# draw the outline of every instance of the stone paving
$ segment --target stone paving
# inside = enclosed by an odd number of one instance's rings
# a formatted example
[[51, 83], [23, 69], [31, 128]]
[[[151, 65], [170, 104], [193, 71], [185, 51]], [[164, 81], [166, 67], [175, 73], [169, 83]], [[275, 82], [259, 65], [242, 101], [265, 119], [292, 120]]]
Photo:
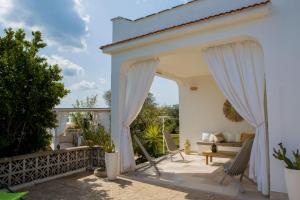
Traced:
[[[25, 188], [21, 191], [27, 190], [29, 193], [25, 200], [96, 200], [100, 199], [107, 200], [157, 200], [181, 200], [185, 199], [190, 200], [264, 200], [269, 199], [256, 191], [256, 185], [244, 178], [243, 183], [247, 193], [242, 194], [238, 192], [237, 185], [233, 183], [231, 179], [226, 179], [223, 185], [218, 184], [224, 174], [222, 168], [223, 164], [229, 159], [215, 158], [212, 164], [206, 165], [203, 156], [193, 155], [185, 155], [185, 160], [183, 161], [178, 158], [171, 162], [168, 160], [161, 161], [158, 165], [161, 173], [161, 177], [156, 177], [152, 168], [146, 168], [146, 170], [138, 170], [136, 173], [123, 175], [114, 181], [108, 181], [105, 179], [96, 177], [90, 173], [85, 172], [35, 185], [31, 187]], [[272, 193], [270, 199], [275, 200], [287, 200], [286, 194], [276, 193]]]
[[238, 199], [222, 195], [208, 193], [195, 190], [182, 189], [175, 187], [163, 187], [149, 184], [125, 178], [120, 178], [114, 181], [109, 181], [94, 176], [88, 173], [82, 173], [74, 175], [54, 180], [23, 189], [29, 191], [29, 195], [24, 200], [101, 200], [133, 200], [137, 199], [148, 200], [169, 200], [167, 199], [178, 200], [186, 199], [193, 200], [236, 200]]

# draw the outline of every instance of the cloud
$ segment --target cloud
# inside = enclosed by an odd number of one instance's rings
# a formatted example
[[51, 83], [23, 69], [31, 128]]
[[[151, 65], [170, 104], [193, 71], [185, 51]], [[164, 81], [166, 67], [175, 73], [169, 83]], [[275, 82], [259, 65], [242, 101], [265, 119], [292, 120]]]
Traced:
[[60, 47], [60, 49], [67, 50], [78, 51], [83, 49], [86, 47], [85, 38], [88, 32], [89, 15], [84, 15], [82, 4], [80, 0], [14, 0], [0, 0], [0, 23], [7, 27], [10, 26], [14, 28], [23, 28], [28, 31], [39, 30], [43, 32], [47, 43], [51, 45], [56, 45]]
[[52, 65], [57, 64], [58, 64], [61, 69], [62, 69], [64, 77], [65, 76], [80, 76], [84, 74], [84, 69], [80, 66], [65, 58], [61, 57], [57, 55], [53, 55], [49, 57], [44, 55], [43, 55], [47, 60], [48, 63]]
[[87, 81], [83, 80], [81, 82], [77, 83], [76, 83], [69, 88], [72, 90], [84, 90], [84, 91], [97, 89], [98, 88], [95, 82], [89, 82]]
[[101, 85], [105, 85], [109, 82], [104, 78], [100, 78], [99, 80]]

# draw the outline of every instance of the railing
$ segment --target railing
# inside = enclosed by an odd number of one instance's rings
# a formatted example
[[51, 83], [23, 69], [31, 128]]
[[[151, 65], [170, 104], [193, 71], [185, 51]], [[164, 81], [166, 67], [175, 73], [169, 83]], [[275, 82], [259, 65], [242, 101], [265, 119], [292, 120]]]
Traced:
[[13, 186], [32, 182], [40, 180], [44, 180], [45, 181], [50, 178], [62, 176], [74, 172], [84, 170], [88, 168], [99, 167], [105, 167], [104, 157], [104, 153], [102, 149], [98, 147], [91, 147], [78, 147], [66, 150], [61, 150], [37, 153], [17, 156], [13, 157], [5, 158], [0, 159], [0, 183], [5, 184], [9, 186]]

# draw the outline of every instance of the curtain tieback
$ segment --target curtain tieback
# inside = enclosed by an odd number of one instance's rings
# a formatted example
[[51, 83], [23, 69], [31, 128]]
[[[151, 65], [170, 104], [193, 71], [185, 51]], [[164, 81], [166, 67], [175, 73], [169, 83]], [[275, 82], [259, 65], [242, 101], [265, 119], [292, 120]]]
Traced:
[[121, 123], [123, 124], [123, 127], [128, 128], [130, 128], [129, 125], [128, 126], [125, 122]]
[[264, 124], [265, 124], [265, 121], [263, 121], [257, 125], [256, 128], [258, 128]]

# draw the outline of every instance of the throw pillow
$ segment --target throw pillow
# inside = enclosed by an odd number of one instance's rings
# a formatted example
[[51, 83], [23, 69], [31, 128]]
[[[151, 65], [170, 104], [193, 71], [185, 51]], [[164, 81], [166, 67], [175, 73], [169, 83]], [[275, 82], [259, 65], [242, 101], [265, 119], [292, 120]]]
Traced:
[[226, 132], [228, 131], [224, 132], [225, 141], [228, 142], [235, 142], [236, 140], [236, 135], [234, 133], [230, 132]]
[[215, 138], [214, 134], [210, 134], [209, 141], [210, 142], [214, 142], [214, 138]]
[[225, 140], [224, 136], [222, 132], [219, 133], [214, 135], [214, 142], [216, 142], [220, 143], [225, 141]]
[[209, 142], [210, 134], [211, 133], [204, 132], [203, 131], [201, 140], [205, 142]]

